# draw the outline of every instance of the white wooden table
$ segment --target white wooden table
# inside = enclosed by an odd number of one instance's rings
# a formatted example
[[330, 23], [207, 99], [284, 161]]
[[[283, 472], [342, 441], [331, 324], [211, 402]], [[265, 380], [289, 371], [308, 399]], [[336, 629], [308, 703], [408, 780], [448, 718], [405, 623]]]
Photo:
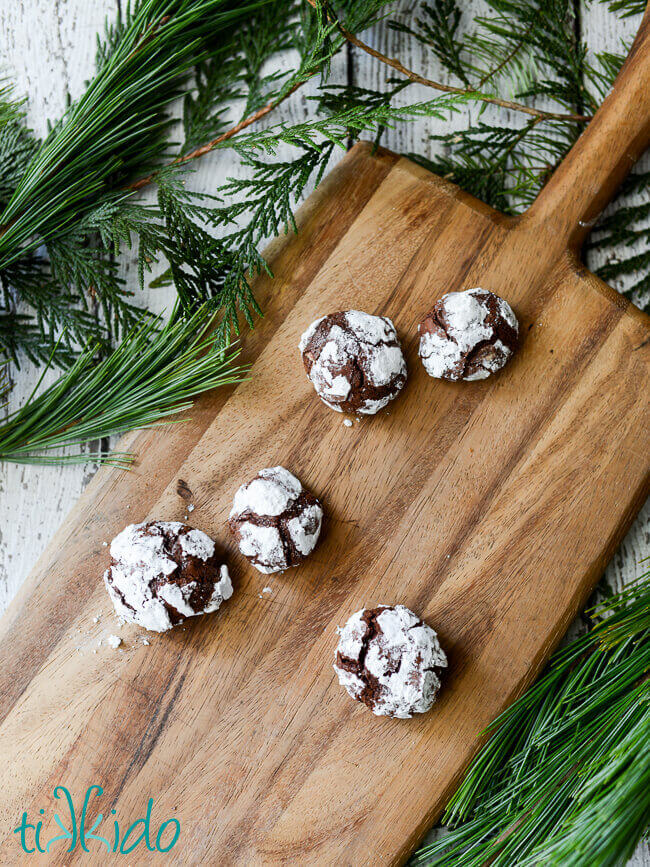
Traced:
[[[45, 132], [47, 118], [56, 119], [64, 107], [67, 91], [76, 97], [93, 70], [97, 32], [102, 30], [106, 16], [114, 17], [127, 0], [13, 0], [0, 4], [0, 66], [17, 84], [18, 92], [28, 97], [28, 122], [40, 135]], [[88, 447], [89, 464], [67, 468], [0, 465], [0, 613], [5, 609], [62, 520], [97, 469], [91, 460], [97, 444]], [[593, 50], [620, 50], [622, 42], [630, 42], [638, 25], [638, 18], [619, 21], [601, 4], [575, 0], [580, 32]], [[640, 574], [643, 568], [639, 561], [650, 554], [650, 509], [647, 503], [607, 570], [607, 581], [616, 589]], [[383, 26], [367, 34], [365, 39], [391, 56], [398, 56], [410, 67], [433, 79], [444, 80], [444, 74], [421, 46]], [[332, 82], [369, 86], [383, 86], [387, 68], [356, 49], [343, 50], [333, 65]], [[428, 140], [431, 134], [443, 131], [440, 123], [421, 121], [389, 130], [382, 143], [396, 151], [431, 156], [438, 145]], [[223, 151], [204, 157], [191, 183], [211, 192], [226, 176], [237, 173], [230, 152]], [[15, 385], [11, 400], [14, 406], [24, 400], [35, 384], [36, 371], [28, 365], [13, 373]], [[296, 121], [308, 116], [307, 86], [279, 110], [277, 119]], [[158, 310], [169, 306], [170, 294], [164, 290], [152, 290], [140, 295], [140, 302]], [[630, 864], [650, 866], [650, 847], [641, 843]], [[133, 258], [125, 257], [120, 266], [133, 287], [137, 287]], [[482, 0], [465, 0], [467, 16], [486, 12]], [[395, 17], [412, 7], [411, 0], [400, 0], [395, 6]], [[431, 93], [410, 89], [404, 99], [423, 98]], [[453, 121], [459, 125], [468, 123], [466, 115]], [[288, 56], [277, 61], [284, 66], [292, 61]], [[650, 169], [650, 158], [646, 154], [643, 169]]]

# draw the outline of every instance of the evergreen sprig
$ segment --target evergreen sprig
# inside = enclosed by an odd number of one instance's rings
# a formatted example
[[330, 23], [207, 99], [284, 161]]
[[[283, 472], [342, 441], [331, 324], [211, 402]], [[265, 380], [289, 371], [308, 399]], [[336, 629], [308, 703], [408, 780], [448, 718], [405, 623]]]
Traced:
[[[222, 331], [227, 343], [227, 323], [238, 329], [238, 309], [251, 322], [255, 307], [250, 296], [245, 260], [254, 261], [249, 244], [236, 251], [236, 235], [218, 244], [212, 236], [225, 223], [219, 199], [187, 191], [185, 161], [206, 148], [205, 138], [225, 135], [239, 104], [244, 114], [255, 113], [266, 100], [279, 104], [299, 86], [319, 73], [326, 77], [330, 60], [345, 42], [331, 22], [299, 0], [280, 5], [263, 0], [137, 0], [120, 20], [109, 25], [97, 48], [97, 74], [40, 143], [24, 128], [20, 102], [12, 102], [10, 93], [0, 92], [0, 283], [0, 352], [17, 364], [22, 354], [45, 363], [57, 345], [55, 361], [65, 366], [88, 339], [101, 341], [105, 350], [142, 316], [118, 272], [116, 257], [134, 243], [137, 250], [140, 285], [159, 262], [166, 262], [186, 313], [209, 298], [219, 297], [227, 314]], [[349, 27], [362, 27], [373, 21], [384, 0], [342, 0], [337, 7]], [[264, 72], [268, 59], [290, 46], [298, 51], [298, 66], [284, 74]], [[184, 93], [181, 146], [175, 146], [171, 138], [178, 131], [170, 112], [171, 103]], [[158, 205], [145, 205], [136, 197], [144, 179], [158, 188]], [[308, 136], [302, 128], [293, 136], [286, 131], [274, 139], [296, 143]], [[297, 159], [296, 176], [303, 170]], [[302, 185], [288, 182], [297, 191]]]
[[[444, 119], [509, 83], [517, 99], [553, 101], [569, 113], [594, 107], [616, 73], [621, 58], [611, 55], [588, 64], [586, 49], [576, 40], [569, 0], [488, 0], [493, 14], [463, 28], [456, 0], [424, 1], [409, 25], [396, 25], [434, 52], [463, 86], [462, 91], [401, 105], [394, 99], [411, 81], [390, 79], [381, 91], [328, 84], [329, 63], [349, 35], [378, 19], [386, 0], [250, 2], [245, 8], [233, 0], [137, 0], [98, 43], [98, 73], [41, 144], [24, 128], [20, 103], [0, 92], [0, 225], [0, 259], [0, 352], [17, 363], [21, 356], [68, 366], [90, 340], [107, 357], [113, 344], [146, 318], [118, 273], [117, 256], [135, 246], [140, 287], [155, 267], [166, 266], [152, 285], [175, 285], [183, 316], [209, 300], [222, 311], [216, 333], [222, 348], [240, 331], [240, 317], [252, 326], [259, 311], [250, 285], [257, 273], [270, 271], [259, 249], [277, 231], [294, 231], [293, 209], [307, 188], [319, 182], [334, 150], [365, 134], [378, 142], [386, 128], [421, 117]], [[581, 130], [580, 122], [537, 115], [508, 127], [483, 115], [472, 128], [437, 138], [444, 151], [430, 166], [501, 209], [514, 213], [529, 203]], [[597, 228], [593, 243], [602, 249], [629, 247], [626, 259], [607, 258], [602, 275], [612, 280], [643, 267], [633, 290], [637, 299], [647, 286], [645, 208], [621, 206]], [[229, 147], [246, 170], [247, 180], [230, 179], [211, 195], [192, 191], [187, 169], [196, 155]], [[315, 76], [321, 79], [313, 98], [314, 116], [301, 122], [249, 128]], [[265, 73], [268, 59], [288, 46], [296, 49], [297, 65], [285, 73]], [[181, 146], [172, 145], [171, 97], [184, 92]], [[145, 205], [136, 195], [144, 183], [157, 187], [157, 203]], [[641, 174], [629, 180], [629, 191], [647, 191], [646, 179]], [[130, 127], [125, 116], [136, 106], [137, 123]], [[294, 152], [278, 161], [280, 147]], [[130, 95], [129, 109], [124, 108], [123, 92]], [[207, 28], [205, 12], [214, 12]], [[82, 125], [82, 137], [71, 133]]]
[[591, 631], [555, 653], [545, 675], [488, 728], [491, 736], [471, 766], [448, 806], [443, 821], [456, 827], [451, 832], [418, 852], [415, 861], [441, 867], [478, 867], [487, 863], [504, 867], [530, 867], [541, 864], [568, 867], [622, 865], [629, 857], [650, 822], [650, 572], [632, 587], [612, 597], [595, 614], [599, 618]]
[[[98, 69], [84, 92], [52, 127], [42, 143], [24, 128], [19, 103], [10, 103], [7, 94], [0, 105], [0, 190], [3, 206], [0, 215], [0, 317], [8, 323], [1, 333], [3, 354], [17, 363], [23, 351], [34, 360], [47, 361], [55, 344], [60, 349], [56, 361], [65, 364], [88, 339], [100, 339], [107, 349], [110, 338], [131, 327], [140, 314], [132, 306], [113, 257], [131, 230], [157, 218], [155, 212], [138, 205], [139, 222], [129, 225], [132, 192], [124, 188], [128, 181], [166, 162], [173, 154], [169, 136], [173, 125], [169, 107], [188, 85], [194, 67], [209, 56], [210, 43], [233, 28], [233, 24], [263, 8], [263, 0], [243, 4], [226, 0], [138, 0], [98, 43]], [[104, 325], [96, 315], [96, 304], [103, 308]], [[152, 244], [144, 242], [143, 255], [151, 252]], [[66, 326], [64, 341], [59, 340], [62, 326]]]
[[98, 204], [120, 201], [125, 195], [119, 187], [154, 166], [170, 151], [169, 133], [172, 122], [168, 108], [179, 96], [191, 70], [207, 56], [209, 38], [234, 22], [252, 14], [260, 5], [261, 0], [235, 4], [220, 0], [143, 0], [127, 10], [124, 25], [111, 31], [109, 44], [101, 45], [99, 70], [79, 99], [72, 103], [28, 162], [0, 218], [0, 269], [6, 268], [27, 252], [60, 236], [86, 216], [97, 213]]
[[[586, 46], [577, 42], [573, 22], [573, 4], [568, 0], [487, 0], [492, 15], [476, 18], [469, 33], [458, 28], [460, 8], [454, 0], [423, 4], [423, 14], [427, 16], [420, 29], [411, 27], [412, 35], [425, 44], [431, 41], [429, 21], [437, 21], [443, 16], [447, 22], [445, 50], [436, 52], [450, 73], [456, 75], [459, 58], [463, 61], [463, 83], [470, 87], [491, 88], [506, 86], [515, 99], [529, 101], [541, 98], [566, 112], [593, 111], [599, 102], [585, 85], [595, 74], [586, 57]], [[583, 127], [581, 123], [534, 117], [524, 122], [515, 121], [507, 126], [501, 121], [489, 121], [483, 118], [467, 129], [433, 138], [443, 144], [443, 155], [430, 163], [430, 167], [507, 213], [516, 213], [528, 206], [579, 135]]]
[[[79, 355], [66, 372], [50, 386], [39, 391], [47, 366], [25, 406], [10, 413], [0, 427], [0, 459], [20, 463], [82, 463], [88, 461], [88, 454], [80, 448], [84, 442], [106, 438], [126, 430], [156, 426], [165, 418], [189, 410], [193, 397], [213, 388], [242, 381], [246, 369], [234, 366], [239, 349], [223, 353], [216, 331], [210, 329], [214, 319], [214, 309], [207, 303], [188, 317], [179, 316], [177, 309], [163, 326], [160, 318], [150, 317], [136, 325], [114, 351], [104, 359], [98, 358], [96, 346], [89, 346]], [[133, 455], [113, 452], [98, 455], [94, 458], [121, 467], [128, 466]], [[64, 455], [59, 452], [62, 448], [69, 449]]]
[[[413, 23], [391, 22], [391, 26], [409, 34], [433, 51], [448, 71], [469, 89], [507, 88], [513, 98], [529, 103], [540, 99], [565, 112], [593, 112], [611, 87], [625, 56], [605, 51], [590, 60], [587, 45], [576, 37], [574, 5], [570, 0], [487, 0], [492, 15], [475, 18], [469, 31], [460, 27], [461, 9], [456, 0], [436, 0], [423, 3]], [[442, 145], [442, 153], [432, 161], [413, 153], [408, 156], [454, 181], [474, 195], [508, 214], [520, 213], [529, 206], [582, 131], [582, 122], [535, 117], [505, 125], [502, 120], [488, 120], [485, 114], [465, 129], [431, 137]], [[589, 262], [597, 252], [606, 263], [595, 270], [604, 280], [613, 283], [642, 308], [650, 307], [650, 187], [646, 173], [631, 174], [611, 210], [596, 227], [589, 240], [586, 253]], [[609, 7], [622, 16], [636, 14], [645, 6], [630, 0], [614, 0]], [[621, 248], [630, 250], [628, 255], [620, 255]]]

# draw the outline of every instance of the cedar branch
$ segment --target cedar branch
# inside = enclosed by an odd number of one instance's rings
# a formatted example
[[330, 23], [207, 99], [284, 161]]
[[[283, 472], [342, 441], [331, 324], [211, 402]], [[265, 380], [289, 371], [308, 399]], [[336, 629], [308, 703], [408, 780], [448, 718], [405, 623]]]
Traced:
[[[217, 147], [222, 142], [230, 139], [271, 112], [287, 99], [313, 76], [309, 77], [295, 83], [285, 94], [269, 102], [264, 106], [240, 121], [234, 126], [220, 135], [190, 152], [177, 158], [170, 163], [169, 167], [177, 166], [198, 158], [208, 153]], [[151, 174], [125, 186], [124, 189], [136, 191], [152, 183], [156, 177], [156, 172]]]
[[[351, 44], [388, 66], [394, 69], [406, 77], [411, 81], [442, 92], [463, 95], [472, 95], [483, 102], [527, 114], [540, 120], [554, 120], [572, 122], [588, 122], [593, 118], [589, 115], [551, 112], [544, 111], [519, 103], [483, 94], [470, 88], [461, 88], [443, 84], [424, 77], [408, 68], [397, 59], [386, 56], [366, 43], [350, 32], [333, 16], [327, 11], [328, 17], [336, 26], [342, 36]], [[316, 0], [307, 0], [314, 8], [318, 8]]]
[[[341, 35], [351, 44], [399, 72], [411, 81], [443, 92], [461, 95], [473, 94], [481, 101], [524, 113], [537, 119], [537, 121], [548, 120], [587, 122], [591, 120], [591, 116], [587, 115], [547, 112], [519, 103], [480, 93], [469, 88], [460, 88], [440, 83], [424, 77], [404, 66], [398, 59], [388, 57], [365, 43], [349, 31], [327, 11], [330, 22], [335, 24]], [[221, 143], [230, 139], [274, 110], [294, 93], [309, 79], [297, 82], [282, 96], [271, 101], [217, 137], [186, 154], [175, 159], [169, 166], [178, 166], [198, 158], [212, 151]], [[136, 191], [154, 182], [156, 177], [156, 171], [149, 175], [125, 186], [126, 190]], [[307, 0], [312, 7], [318, 8], [316, 0]]]

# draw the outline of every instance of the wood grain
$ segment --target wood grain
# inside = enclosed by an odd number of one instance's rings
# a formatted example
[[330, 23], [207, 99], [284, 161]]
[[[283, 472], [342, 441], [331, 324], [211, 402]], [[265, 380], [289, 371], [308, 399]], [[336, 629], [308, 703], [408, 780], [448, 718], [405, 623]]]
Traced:
[[[23, 808], [35, 813], [57, 781], [81, 791], [89, 781], [104, 783], [121, 816], [137, 815], [151, 792], [163, 817], [178, 807], [185, 815], [178, 863], [301, 861], [356, 863], [399, 859], [432, 820], [453, 781], [453, 763], [476, 748], [476, 732], [536, 671], [607, 559], [643, 492], [644, 480], [630, 486], [630, 473], [640, 476], [647, 454], [647, 347], [640, 346], [648, 325], [564, 253], [553, 248], [531, 255], [539, 241], [533, 228], [509, 222], [411, 165], [385, 153], [373, 159], [356, 150], [303, 212], [299, 240], [279, 243], [273, 265], [281, 280], [269, 316], [245, 347], [257, 361], [253, 393], [205, 399], [191, 427], [130, 438], [144, 457], [135, 477], [101, 472], [0, 626], [0, 652], [17, 661], [1, 674], [2, 743], [13, 747], [3, 778], [2, 830], [12, 826]], [[310, 566], [264, 582], [231, 552], [238, 592], [220, 614], [143, 648], [131, 631], [124, 654], [96, 647], [96, 639], [116, 630], [99, 579], [107, 554], [102, 544], [127, 521], [154, 515], [181, 518], [186, 504], [174, 492], [181, 477], [195, 494], [195, 522], [226, 544], [224, 519], [240, 477], [272, 459], [287, 463], [323, 498], [331, 517], [324, 541]], [[406, 723], [371, 719], [336, 686], [330, 667], [335, 625], [357, 606], [398, 594], [435, 624], [452, 650], [453, 674], [438, 714]], [[316, 405], [306, 381], [294, 382], [296, 335], [321, 303], [360, 303], [393, 316], [407, 342], [411, 383], [389, 413], [346, 431], [339, 418]], [[521, 357], [496, 381], [460, 389], [426, 379], [416, 359], [413, 326], [433, 295], [488, 279], [511, 300], [529, 331]], [[10, 833], [2, 842], [3, 863], [16, 863]], [[234, 425], [244, 405], [264, 408], [263, 419], [248, 410], [243, 426]], [[271, 599], [258, 599], [262, 582], [274, 585]], [[466, 714], [469, 696], [482, 699], [476, 714]], [[274, 388], [280, 368], [285, 390]]]
[[[302, 233], [279, 252], [274, 266], [285, 283], [259, 332], [253, 376], [227, 398], [218, 394], [192, 442], [170, 449], [164, 435], [151, 442], [147, 459], [168, 481], [164, 489], [154, 471], [131, 476], [100, 475], [42, 564], [32, 586], [4, 620], [0, 649], [11, 663], [2, 675], [2, 737], [15, 754], [0, 774], [4, 816], [33, 811], [62, 778], [74, 792], [99, 782], [120, 815], [133, 815], [153, 791], [161, 814], [180, 817], [184, 836], [177, 863], [358, 863], [399, 860], [410, 850], [440, 808], [478, 744], [478, 732], [532, 679], [594, 584], [647, 491], [649, 410], [641, 389], [648, 380], [648, 324], [645, 317], [552, 245], [530, 221], [509, 221], [408, 161], [358, 147], [348, 156], [302, 218]], [[195, 522], [227, 547], [237, 591], [223, 610], [142, 647], [134, 630], [124, 630], [128, 651], [90, 653], [111, 611], [99, 577], [107, 555], [101, 543], [128, 520], [183, 517], [186, 502], [176, 492], [181, 477], [193, 494]], [[343, 694], [330, 669], [336, 626], [361, 604], [406, 603], [438, 628], [451, 659], [451, 674], [436, 711], [413, 721], [378, 720]], [[385, 414], [347, 428], [314, 397], [295, 350], [300, 333], [320, 313], [353, 305], [392, 316], [403, 339], [411, 376], [407, 389]], [[273, 595], [260, 599], [261, 579], [232, 548], [224, 525], [235, 488], [260, 467], [282, 462], [323, 499], [329, 517], [323, 541], [307, 565], [271, 581]], [[511, 300], [523, 327], [524, 346], [502, 375], [484, 383], [458, 385], [432, 381], [418, 364], [415, 325], [434, 295], [482, 283]]]

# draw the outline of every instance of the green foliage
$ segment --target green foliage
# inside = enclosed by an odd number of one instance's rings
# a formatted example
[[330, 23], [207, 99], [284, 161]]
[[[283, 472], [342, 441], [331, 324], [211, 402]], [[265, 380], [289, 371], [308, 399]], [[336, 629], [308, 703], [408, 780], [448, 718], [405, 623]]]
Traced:
[[[132, 291], [123, 285], [115, 260], [120, 252], [136, 245], [140, 286], [157, 263], [166, 262], [169, 269], [159, 282], [173, 281], [186, 314], [208, 299], [217, 299], [227, 314], [220, 328], [224, 342], [239, 326], [239, 311], [251, 324], [256, 308], [248, 282], [263, 265], [255, 246], [265, 239], [260, 230], [273, 225], [262, 199], [257, 217], [249, 207], [251, 230], [237, 229], [217, 242], [215, 233], [233, 229], [233, 221], [218, 198], [191, 193], [186, 186], [187, 167], [173, 162], [227, 131], [238, 104], [244, 117], [275, 100], [280, 101], [301, 83], [319, 73], [326, 75], [331, 57], [344, 43], [334, 24], [299, 0], [283, 4], [253, 0], [244, 4], [230, 0], [137, 0], [98, 42], [96, 75], [40, 144], [23, 126], [19, 103], [11, 103], [9, 93], [0, 92], [0, 323], [0, 352], [18, 364], [21, 354], [45, 363], [56, 344], [55, 363], [66, 365], [87, 340], [100, 341], [105, 351], [142, 316], [131, 301]], [[273, 189], [279, 196], [276, 209], [287, 225], [287, 202], [303, 192], [305, 159], [298, 155], [292, 175], [284, 166]], [[350, 28], [363, 27], [375, 17], [384, 0], [345, 0], [336, 7]], [[275, 136], [275, 146], [283, 140], [321, 152], [314, 176], [324, 169], [330, 148], [317, 127], [310, 136], [305, 127], [292, 135], [286, 130]], [[297, 49], [299, 64], [285, 74], [264, 72], [269, 58], [288, 47]], [[152, 174], [159, 193], [156, 207], [140, 203], [128, 185]], [[183, 93], [182, 145], [175, 151], [170, 137], [175, 133], [169, 105]], [[245, 161], [263, 141], [268, 153], [275, 149], [267, 137], [243, 144]], [[259, 172], [268, 172], [258, 160]]]
[[208, 36], [252, 13], [261, 3], [229, 4], [224, 0], [142, 0], [126, 13], [124, 23], [110, 34], [110, 45], [100, 47], [101, 66], [80, 98], [73, 102], [32, 156], [0, 218], [0, 270], [43, 243], [56, 239], [103, 203], [118, 201], [125, 196], [119, 187], [153, 167], [170, 151], [168, 137], [171, 124], [168, 107], [179, 95], [193, 67], [206, 56]]
[[[411, 83], [390, 78], [385, 92], [328, 84], [329, 64], [344, 41], [332, 14], [353, 33], [379, 18], [386, 0], [344, 0], [314, 9], [305, 2], [239, 4], [231, 0], [137, 0], [98, 42], [97, 75], [40, 144], [24, 126], [20, 105], [7, 90], [0, 91], [0, 302], [0, 353], [18, 364], [20, 357], [67, 366], [90, 341], [108, 359], [113, 346], [146, 318], [121, 278], [115, 260], [125, 250], [135, 248], [140, 288], [154, 269], [163, 271], [151, 285], [174, 285], [184, 317], [208, 301], [222, 312], [215, 334], [221, 348], [239, 331], [242, 318], [251, 326], [260, 312], [251, 289], [253, 277], [269, 269], [260, 251], [265, 240], [281, 231], [294, 231], [294, 205], [323, 175], [333, 151], [364, 135], [378, 141], [386, 128], [420, 117], [443, 118], [508, 86], [519, 101], [551, 100], [564, 112], [591, 111], [610, 84], [622, 58], [608, 54], [589, 64], [584, 45], [577, 43], [570, 0], [490, 0], [491, 14], [464, 27], [456, 0], [425, 1], [407, 23], [392, 25], [420, 40], [462, 84], [463, 91], [403, 105], [394, 98]], [[580, 132], [582, 123], [533, 118], [510, 125], [490, 121], [489, 108], [471, 128], [438, 137], [443, 153], [429, 165], [500, 209], [513, 213], [527, 206]], [[626, 204], [607, 217], [595, 233], [593, 244], [607, 255], [602, 274], [611, 281], [639, 269], [641, 273], [632, 291], [637, 295], [647, 288], [645, 208]], [[211, 195], [192, 191], [189, 164], [177, 162], [208, 142], [215, 148], [230, 148], [246, 171], [247, 179], [231, 178]], [[309, 79], [315, 79], [311, 119], [252, 127], [217, 142], [236, 123], [263, 109], [267, 113]], [[266, 72], [274, 53], [295, 48], [296, 66], [284, 73]], [[157, 203], [145, 205], [128, 185], [144, 176], [157, 188]], [[180, 144], [174, 147], [169, 102], [184, 94]], [[614, 245], [627, 247], [630, 255], [618, 262], [606, 253]], [[646, 179], [641, 174], [630, 181], [628, 190], [647, 191]]]
[[650, 819], [650, 572], [634, 586], [611, 598], [595, 613], [601, 617], [590, 632], [556, 652], [545, 675], [489, 727], [490, 739], [476, 758], [448, 806], [444, 820], [457, 827], [417, 853], [416, 861], [440, 867], [478, 867], [487, 863], [505, 867], [542, 864], [575, 867], [625, 864]]
[[[244, 17], [254, 16], [261, 2], [241, 4], [223, 0], [138, 0], [98, 43], [98, 71], [85, 90], [52, 127], [42, 144], [24, 129], [19, 112], [0, 111], [0, 194], [3, 206], [0, 216], [0, 280], [3, 290], [0, 318], [14, 327], [1, 330], [3, 355], [17, 362], [21, 352], [44, 362], [57, 344], [56, 362], [65, 364], [88, 339], [99, 339], [106, 347], [111, 333], [115, 337], [133, 324], [136, 315], [112, 257], [129, 236], [129, 220], [138, 213], [137, 228], [157, 217], [155, 212], [140, 205], [136, 213], [125, 184], [168, 160], [172, 154], [169, 138], [172, 122], [168, 107], [188, 83], [194, 67], [208, 56], [209, 43]], [[153, 244], [150, 231], [142, 249], [142, 257], [151, 253]], [[100, 325], [95, 304], [102, 308], [106, 325]], [[64, 343], [57, 342], [62, 325], [66, 326]]]
[[[163, 418], [189, 410], [193, 396], [216, 387], [241, 381], [245, 369], [232, 366], [240, 351], [222, 352], [216, 332], [209, 330], [215, 316], [210, 304], [201, 306], [191, 317], [180, 317], [174, 311], [169, 322], [161, 327], [161, 320], [151, 317], [134, 327], [118, 347], [104, 360], [97, 358], [97, 346], [88, 346], [53, 384], [39, 393], [46, 366], [33, 394], [23, 407], [11, 412], [0, 426], [0, 459], [20, 463], [84, 463], [89, 457], [80, 447], [85, 441], [102, 439], [128, 429], [157, 426]], [[126, 467], [133, 456], [123, 453], [99, 454], [98, 460]], [[62, 455], [58, 449], [75, 446], [79, 448]]]
[[[458, 63], [463, 69], [462, 83], [469, 87], [492, 89], [505, 84], [514, 100], [529, 101], [539, 98], [553, 101], [553, 107], [566, 113], [582, 113], [583, 105], [593, 109], [598, 102], [583, 83], [591, 78], [585, 46], [577, 43], [573, 23], [573, 3], [565, 0], [488, 0], [492, 14], [488, 17], [477, 17], [470, 32], [459, 30], [460, 7], [452, 0], [440, 0], [422, 7], [430, 22], [447, 19], [445, 51], [435, 51], [450, 73], [457, 75]], [[481, 119], [468, 129], [433, 138], [443, 144], [443, 154], [429, 166], [453, 180], [473, 194], [508, 213], [519, 212], [530, 204], [545, 181], [581, 132], [582, 124], [534, 118], [525, 121], [517, 120], [510, 126]], [[431, 44], [430, 25], [409, 31], [424, 44]]]
[[646, 6], [646, 0], [601, 0], [601, 2], [607, 3], [612, 11], [617, 12], [624, 18], [642, 14], [645, 10]]
[[[566, 0], [488, 0], [492, 15], [475, 19], [469, 33], [460, 28], [461, 8], [454, 0], [437, 0], [423, 3], [413, 25], [393, 22], [392, 27], [407, 32], [434, 51], [447, 70], [469, 89], [487, 90], [508, 88], [511, 98], [531, 104], [540, 99], [563, 112], [580, 114], [594, 112], [616, 77], [624, 58], [622, 54], [600, 53], [590, 62], [586, 45], [576, 38], [573, 2]], [[519, 214], [529, 206], [582, 131], [584, 123], [535, 118], [514, 120], [511, 125], [487, 120], [485, 115], [466, 129], [431, 137], [442, 144], [442, 154], [432, 161], [413, 153], [408, 156], [454, 181], [474, 195], [506, 213]], [[612, 211], [602, 219], [589, 240], [587, 256], [599, 252], [607, 262], [596, 272], [607, 281], [619, 285], [624, 277], [636, 277], [624, 291], [641, 307], [650, 305], [650, 199], [647, 173], [630, 176]], [[634, 2], [612, 2], [609, 7], [625, 16], [640, 11]], [[630, 205], [630, 195], [641, 193], [646, 201]], [[620, 256], [621, 246], [630, 249], [629, 255]]]
[[435, 136], [431, 138], [445, 143], [447, 152], [434, 161], [424, 160], [416, 154], [410, 154], [411, 158], [453, 181], [485, 202], [506, 213], [518, 213], [533, 202], [543, 183], [575, 140], [575, 126], [555, 121], [539, 121], [534, 117], [525, 123], [512, 128], [479, 120], [474, 126], [451, 135]]
[[[242, 152], [242, 164], [253, 170], [248, 178], [231, 179], [220, 188], [220, 193], [229, 199], [230, 206], [213, 210], [209, 216], [211, 226], [227, 228], [238, 221], [241, 226], [214, 243], [218, 256], [214, 273], [215, 284], [212, 293], [220, 298], [224, 314], [221, 339], [226, 340], [230, 331], [239, 332], [238, 311], [242, 309], [248, 324], [252, 327], [254, 313], [261, 313], [252, 293], [251, 280], [261, 272], [271, 273], [259, 250], [261, 240], [295, 228], [292, 206], [299, 199], [308, 183], [318, 184], [332, 149], [331, 143], [321, 148], [307, 147], [293, 161], [266, 163]], [[169, 275], [180, 292], [185, 282], [173, 269], [173, 262]], [[198, 287], [197, 298], [211, 290], [207, 287]]]
[[[625, 291], [639, 306], [650, 310], [650, 172], [633, 172], [626, 181], [613, 209], [602, 218], [593, 230], [588, 243], [588, 252], [598, 252], [606, 257], [603, 265], [596, 272], [607, 282], [615, 285], [625, 276], [634, 278]], [[640, 203], [630, 204], [633, 195], [642, 199]]]

